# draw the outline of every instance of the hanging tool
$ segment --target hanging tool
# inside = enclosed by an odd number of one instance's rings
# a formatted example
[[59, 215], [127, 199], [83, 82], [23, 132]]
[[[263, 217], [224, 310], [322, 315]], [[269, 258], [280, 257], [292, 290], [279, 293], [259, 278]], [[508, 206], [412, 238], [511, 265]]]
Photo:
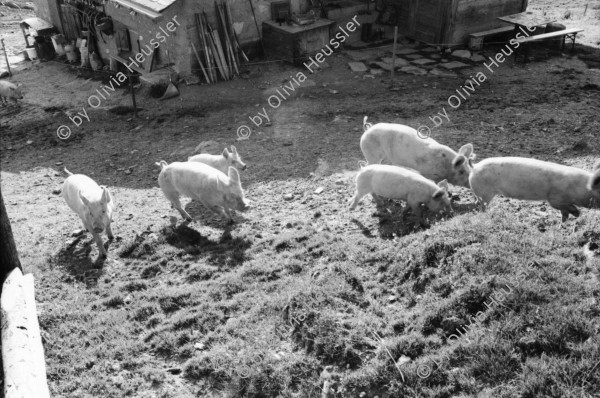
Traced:
[[172, 72], [170, 66], [170, 58], [169, 51], [167, 48], [166, 52], [168, 60], [169, 80], [170, 82], [165, 92], [161, 98], [159, 100], [163, 100], [175, 97], [179, 95], [179, 92], [177, 88], [174, 84], [172, 80]]
[[253, 5], [252, 0], [249, 0], [253, 16], [254, 21], [256, 26], [260, 41], [263, 52], [268, 59], [268, 56], [265, 49], [262, 37], [261, 32], [258, 25]]

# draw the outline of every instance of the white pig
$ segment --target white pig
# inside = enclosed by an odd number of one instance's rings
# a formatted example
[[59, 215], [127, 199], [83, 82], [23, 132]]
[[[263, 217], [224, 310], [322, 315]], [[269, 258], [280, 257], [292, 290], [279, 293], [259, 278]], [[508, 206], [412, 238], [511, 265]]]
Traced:
[[65, 168], [64, 170], [69, 176], [64, 182], [62, 190], [62, 195], [69, 207], [81, 218], [84, 228], [91, 233], [99, 249], [100, 257], [106, 257], [106, 252], [100, 235], [104, 230], [111, 241], [114, 237], [110, 225], [112, 220], [113, 204], [112, 197], [106, 186], [99, 186], [93, 179], [81, 174], [73, 174]]
[[401, 167], [377, 164], [364, 167], [358, 173], [356, 179], [356, 193], [350, 200], [350, 210], [354, 209], [363, 196], [370, 193], [388, 198], [404, 200], [408, 203], [402, 213], [402, 217], [410, 207], [421, 225], [425, 226], [420, 205], [425, 204], [431, 211], [438, 212], [446, 208], [448, 212], [452, 211], [448, 194], [448, 185], [446, 179], [437, 184], [414, 171]]
[[468, 178], [472, 168], [472, 161], [475, 157], [472, 144], [464, 144], [457, 153], [448, 146], [440, 144], [431, 138], [420, 138], [415, 129], [404, 125], [385, 123], [380, 123], [373, 125], [368, 124], [364, 118], [363, 125], [366, 130], [361, 137], [360, 146], [368, 164], [377, 164], [386, 159], [393, 165], [415, 169], [425, 177], [436, 182], [446, 179], [450, 184], [469, 188]]
[[227, 175], [216, 169], [206, 164], [198, 162], [176, 162], [169, 164], [162, 160], [158, 165], [162, 168], [158, 178], [159, 186], [167, 198], [187, 221], [192, 221], [192, 217], [183, 209], [179, 199], [180, 195], [188, 196], [200, 202], [209, 209], [233, 222], [230, 209], [241, 211], [246, 210], [248, 205], [245, 200], [238, 171], [233, 167], [229, 167]]
[[483, 210], [484, 210], [495, 195], [503, 195], [514, 199], [538, 201], [543, 200], [547, 201], [552, 207], [561, 211], [563, 223], [569, 218], [569, 213], [578, 218], [580, 212], [576, 206], [591, 208], [600, 206], [600, 190], [593, 190], [597, 185], [599, 176], [579, 168], [528, 158], [514, 157], [498, 157], [494, 158], [488, 158], [475, 165], [470, 177], [470, 185]]
[[208, 165], [226, 174], [228, 173], [228, 167], [234, 167], [243, 170], [247, 168], [246, 164], [242, 162], [241, 158], [238, 153], [235, 147], [231, 145], [232, 152], [229, 152], [227, 148], [225, 148], [221, 155], [199, 154], [188, 158], [188, 161], [193, 162], [200, 162]]
[[2, 105], [7, 105], [8, 99], [12, 99], [16, 104], [18, 99], [22, 99], [23, 97], [21, 91], [21, 84], [16, 85], [8, 81], [0, 80], [0, 101], [4, 104]]

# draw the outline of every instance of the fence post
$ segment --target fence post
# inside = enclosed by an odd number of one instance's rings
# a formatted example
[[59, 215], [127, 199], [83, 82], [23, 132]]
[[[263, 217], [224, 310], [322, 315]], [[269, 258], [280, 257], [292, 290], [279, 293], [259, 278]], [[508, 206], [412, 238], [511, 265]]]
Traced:
[[135, 95], [132, 79], [133, 74], [132, 76], [131, 74], [129, 75], [128, 75], [130, 91], [131, 91], [132, 100], [134, 111], [134, 117], [137, 118], [137, 109]]
[[9, 75], [9, 76], [13, 76], [12, 75], [8, 58], [4, 43], [4, 39], [0, 39], [1, 45], [2, 43], [2, 48], [4, 55], [8, 71]]

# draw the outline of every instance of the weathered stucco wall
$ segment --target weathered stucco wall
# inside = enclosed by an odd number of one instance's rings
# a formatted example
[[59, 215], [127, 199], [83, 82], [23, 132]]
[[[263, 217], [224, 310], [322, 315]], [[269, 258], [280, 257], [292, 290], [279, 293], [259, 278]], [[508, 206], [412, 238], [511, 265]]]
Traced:
[[[174, 69], [178, 72], [185, 75], [190, 73], [189, 46], [186, 25], [189, 18], [189, 12], [183, 10], [183, 2], [177, 2], [161, 13], [163, 17], [155, 21], [149, 17], [140, 13], [133, 15], [124, 7], [115, 7], [114, 3], [110, 2], [106, 4], [106, 14], [111, 17], [114, 21], [126, 26], [129, 31], [131, 46], [131, 55], [136, 62], [137, 66], [145, 70], [149, 70], [150, 62], [150, 56], [146, 55], [158, 45], [154, 68], [167, 63], [167, 50], [168, 50], [171, 63], [175, 63]], [[106, 44], [102, 39], [98, 40], [101, 57], [108, 63], [111, 55], [119, 55], [115, 35], [105, 36]], [[141, 54], [139, 59], [135, 60], [136, 54]]]
[[[131, 15], [128, 9], [122, 7], [116, 8], [112, 2], [106, 4], [106, 13], [116, 21], [128, 27], [130, 34], [134, 55], [139, 52], [137, 48], [138, 39], [142, 48], [159, 33], [161, 26], [166, 30], [164, 25], [174, 17], [180, 24], [174, 32], [168, 32], [170, 37], [159, 45], [157, 65], [166, 64], [166, 52], [168, 48], [171, 61], [176, 64], [174, 69], [182, 75], [187, 75], [195, 72], [198, 67], [196, 59], [191, 49], [190, 42], [194, 44], [199, 52], [202, 48], [195, 21], [194, 14], [205, 11], [212, 29], [218, 28], [217, 16], [213, 0], [194, 1], [190, 0], [179, 0], [162, 12], [163, 18], [155, 22], [143, 14]], [[255, 25], [249, 0], [228, 0], [232, 16], [232, 20], [239, 31], [238, 39], [243, 47], [254, 45], [260, 38]], [[271, 2], [263, 0], [252, 0], [259, 28], [262, 29], [262, 22], [271, 19]], [[100, 55], [108, 63], [111, 54], [119, 55], [114, 37], [106, 37], [106, 43], [99, 39]], [[305, 12], [308, 6], [308, 0], [292, 0], [291, 4], [293, 12]]]
[[458, 0], [451, 40], [452, 43], [467, 43], [470, 33], [483, 31], [507, 25], [496, 18], [509, 15], [525, 11], [527, 7], [527, 0]]
[[[148, 46], [153, 47], [149, 40], [156, 39], [162, 28], [170, 35], [164, 41], [158, 40], [159, 44], [155, 61], [155, 68], [167, 63], [167, 49], [176, 71], [185, 76], [195, 72], [198, 67], [196, 59], [191, 49], [190, 42], [200, 51], [201, 47], [195, 20], [194, 14], [205, 11], [213, 30], [218, 27], [214, 0], [179, 0], [162, 12], [162, 18], [154, 21], [149, 17], [141, 13], [131, 14], [129, 9], [124, 7], [116, 7], [114, 2], [108, 1], [105, 6], [106, 14], [115, 21], [127, 27], [130, 33], [132, 52], [133, 57], [143, 49], [148, 53]], [[253, 17], [250, 0], [227, 0], [232, 16], [232, 21], [239, 31], [238, 38], [242, 46], [246, 48], [251, 48], [259, 41], [259, 35]], [[37, 14], [61, 29], [57, 0], [34, 0], [38, 9]], [[98, 43], [99, 55], [105, 64], [110, 64], [111, 55], [119, 55], [115, 36], [100, 35], [98, 31]], [[271, 19], [271, 1], [265, 0], [252, 0], [259, 29], [262, 29], [262, 22]], [[308, 0], [291, 0], [291, 7], [293, 12], [302, 13], [307, 11], [309, 4]], [[167, 31], [166, 24], [174, 18], [179, 24], [174, 32]], [[139, 64], [142, 69], [147, 70], [149, 66], [149, 57], [144, 56], [144, 62]], [[55, 10], [53, 16], [52, 6]]]
[[33, 4], [34, 4], [36, 16], [49, 22], [53, 24], [54, 25], [56, 25], [55, 21], [50, 20], [52, 19], [49, 8], [49, 1], [53, 1], [51, 0], [32, 0]]
[[61, 31], [62, 31], [61, 21], [59, 14], [59, 8], [58, 4], [56, 0], [32, 0], [33, 4], [34, 4], [36, 16], [50, 23]]
[[504, 24], [496, 18], [500, 16], [504, 16], [524, 11], [527, 6], [527, 0], [405, 0], [400, 2], [398, 24], [400, 33], [410, 38], [432, 44], [451, 47], [466, 44], [470, 33], [483, 31], [495, 28]]
[[[182, 60], [187, 59], [187, 64], [185, 68], [181, 65], [181, 73], [187, 72], [198, 68], [197, 62], [188, 42], [189, 39], [195, 45], [197, 50], [200, 51], [201, 45], [194, 17], [194, 14], [205, 11], [210, 25], [214, 29], [218, 28], [217, 15], [214, 4], [214, 0], [203, 0], [199, 1], [189, 0], [178, 0], [177, 4], [185, 13], [181, 27], [186, 33], [178, 32], [180, 40], [178, 39], [179, 46], [178, 53]], [[259, 35], [253, 17], [250, 0], [227, 0], [231, 13], [232, 21], [239, 31], [238, 38], [242, 46], [247, 49], [251, 49], [259, 41]], [[261, 0], [252, 0], [259, 29], [262, 31], [262, 22], [271, 19], [271, 1]], [[305, 12], [308, 6], [308, 0], [291, 0], [291, 7], [293, 12]]]

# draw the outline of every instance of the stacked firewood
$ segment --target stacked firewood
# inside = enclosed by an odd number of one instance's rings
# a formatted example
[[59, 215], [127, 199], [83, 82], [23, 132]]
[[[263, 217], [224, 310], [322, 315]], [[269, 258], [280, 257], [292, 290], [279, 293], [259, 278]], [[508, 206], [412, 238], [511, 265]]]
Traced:
[[241, 48], [233, 25], [229, 5], [224, 2], [218, 3], [215, 0], [215, 8], [218, 24], [217, 28], [212, 27], [209, 22], [205, 11], [195, 14], [195, 19], [198, 35], [198, 40], [201, 47], [199, 52], [192, 42], [191, 46], [198, 62], [203, 75], [207, 83], [213, 83], [219, 80], [229, 80], [240, 73], [240, 54], [247, 63], [248, 59]]

